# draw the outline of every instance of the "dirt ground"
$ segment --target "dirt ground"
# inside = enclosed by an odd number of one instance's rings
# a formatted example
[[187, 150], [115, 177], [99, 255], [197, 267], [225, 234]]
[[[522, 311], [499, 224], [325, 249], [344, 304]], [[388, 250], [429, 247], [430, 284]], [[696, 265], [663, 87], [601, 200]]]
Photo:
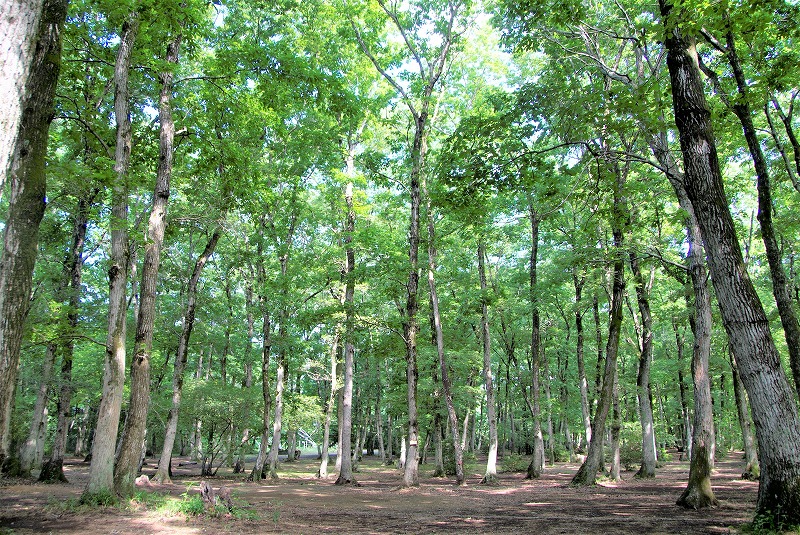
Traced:
[[[206, 478], [216, 488], [225, 485], [232, 488], [234, 499], [248, 512], [251, 519], [236, 518], [229, 515], [189, 517], [128, 506], [113, 508], [80, 508], [75, 505], [88, 479], [88, 464], [69, 458], [65, 470], [70, 483], [53, 485], [35, 484], [23, 481], [4, 481], [0, 490], [0, 534], [52, 533], [85, 535], [162, 533], [167, 534], [272, 533], [314, 534], [331, 533], [409, 533], [666, 534], [734, 533], [753, 516], [758, 483], [739, 479], [742, 469], [741, 454], [731, 454], [717, 463], [712, 486], [722, 505], [703, 511], [684, 510], [674, 504], [687, 482], [688, 463], [672, 460], [659, 469], [655, 480], [636, 480], [631, 472], [624, 472], [622, 483], [604, 483], [590, 488], [571, 488], [568, 484], [579, 465], [575, 463], [560, 463], [548, 468], [541, 480], [529, 481], [520, 473], [501, 473], [498, 487], [481, 486], [482, 464], [471, 465], [466, 487], [454, 487], [451, 480], [431, 478], [432, 465], [420, 465], [420, 488], [408, 489], [401, 488], [402, 475], [396, 468], [381, 466], [378, 461], [367, 457], [356, 475], [359, 486], [337, 487], [333, 478], [322, 480], [314, 478], [319, 462], [312, 458], [281, 464], [281, 479], [254, 484], [222, 467], [214, 478]], [[199, 466], [191, 465], [177, 468], [173, 485], [149, 486], [147, 490], [181, 496], [193, 482], [192, 492], [198, 492]], [[153, 475], [155, 463], [150, 459], [143, 473]]]

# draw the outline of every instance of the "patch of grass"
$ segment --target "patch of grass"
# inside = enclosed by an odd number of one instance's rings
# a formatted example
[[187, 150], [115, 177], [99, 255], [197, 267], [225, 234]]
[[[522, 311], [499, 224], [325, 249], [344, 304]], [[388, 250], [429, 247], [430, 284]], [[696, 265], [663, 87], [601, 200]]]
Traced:
[[119, 505], [120, 501], [118, 496], [110, 490], [101, 490], [103, 491], [91, 492], [84, 492], [80, 498], [80, 504], [90, 507], [113, 507]]

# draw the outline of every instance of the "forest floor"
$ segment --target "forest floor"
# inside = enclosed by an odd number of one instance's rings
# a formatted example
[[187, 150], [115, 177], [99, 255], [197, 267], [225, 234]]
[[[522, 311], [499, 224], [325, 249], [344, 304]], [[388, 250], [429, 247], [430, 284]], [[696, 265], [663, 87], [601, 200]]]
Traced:
[[[236, 506], [233, 514], [187, 516], [165, 506], [145, 506], [134, 501], [114, 507], [85, 507], [77, 504], [88, 479], [88, 465], [77, 459], [68, 459], [65, 468], [68, 484], [35, 484], [24, 480], [0, 481], [0, 535], [42, 533], [94, 535], [101, 534], [156, 533], [173, 534], [264, 533], [322, 534], [329, 533], [513, 533], [564, 534], [616, 533], [620, 534], [735, 533], [753, 517], [758, 483], [739, 479], [743, 468], [740, 453], [732, 453], [717, 463], [712, 486], [721, 506], [701, 511], [686, 510], [674, 504], [687, 483], [688, 463], [680, 461], [665, 462], [653, 480], [634, 479], [631, 471], [624, 472], [622, 483], [604, 482], [589, 488], [571, 488], [568, 483], [580, 464], [563, 462], [548, 466], [543, 477], [536, 481], [524, 480], [524, 473], [500, 473], [498, 486], [480, 485], [483, 465], [477, 463], [469, 466], [467, 486], [456, 488], [450, 479], [431, 478], [431, 464], [420, 465], [420, 488], [402, 489], [402, 474], [394, 467], [381, 466], [378, 460], [366, 457], [355, 476], [359, 486], [334, 486], [335, 478], [315, 479], [319, 461], [311, 457], [280, 465], [280, 479], [247, 484], [243, 475], [222, 467], [215, 477], [205, 478], [215, 488], [230, 487]], [[143, 486], [139, 489], [175, 503], [199, 492], [199, 465], [177, 467], [172, 484]], [[156, 467], [150, 458], [143, 473], [153, 476]]]

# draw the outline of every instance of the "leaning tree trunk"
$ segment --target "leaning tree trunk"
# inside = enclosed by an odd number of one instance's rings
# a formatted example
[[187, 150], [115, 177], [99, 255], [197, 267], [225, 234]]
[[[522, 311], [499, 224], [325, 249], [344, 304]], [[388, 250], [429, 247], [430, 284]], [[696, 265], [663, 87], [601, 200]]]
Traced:
[[[649, 141], [652, 152], [661, 165], [676, 194], [680, 206], [687, 214], [685, 223], [689, 247], [687, 259], [687, 268], [695, 301], [691, 306], [690, 323], [694, 337], [692, 365], [694, 396], [694, 422], [690, 425], [685, 415], [687, 439], [687, 453], [690, 458], [690, 476], [687, 486], [678, 503], [696, 509], [717, 504], [710, 481], [714, 460], [715, 435], [709, 371], [709, 361], [711, 349], [711, 332], [712, 318], [711, 299], [707, 281], [706, 256], [700, 228], [691, 202], [685, 189], [685, 177], [668, 146], [667, 135], [664, 131], [651, 135]], [[678, 333], [677, 327], [674, 327], [680, 355], [683, 342]], [[683, 403], [683, 388], [682, 375], [679, 371], [679, 379]], [[694, 443], [700, 444], [701, 451], [694, 451]]]
[[732, 379], [739, 421], [742, 434], [743, 444], [745, 455], [745, 469], [742, 475], [742, 479], [751, 480], [758, 480], [760, 475], [760, 471], [757, 452], [752, 432], [749, 404], [746, 393], [742, 385], [738, 367], [733, 352], [729, 349], [729, 355], [732, 372]]
[[[114, 471], [114, 485], [117, 492], [124, 496], [131, 494], [135, 488], [134, 481], [141, 465], [143, 443], [145, 436], [150, 394], [150, 360], [152, 349], [158, 276], [161, 252], [166, 225], [166, 217], [173, 160], [174, 125], [171, 108], [173, 71], [169, 70], [160, 73], [161, 90], [159, 104], [160, 139], [159, 148], [159, 162], [148, 228], [148, 239], [146, 243], [142, 270], [141, 293], [134, 348], [134, 354], [131, 367], [130, 401], [123, 431], [119, 454]], [[166, 61], [177, 66], [181, 37], [177, 35], [167, 46]]]
[[[24, 323], [28, 313], [33, 271], [36, 259], [39, 225], [44, 214], [46, 185], [45, 161], [47, 154], [49, 126], [53, 116], [53, 105], [61, 58], [61, 32], [66, 16], [67, 0], [46, 0], [42, 9], [37, 30], [37, 40], [29, 68], [25, 63], [18, 75], [28, 74], [27, 79], [19, 81], [24, 85], [24, 104], [18, 129], [14, 129], [13, 153], [10, 158], [10, 167], [2, 165], [0, 172], [5, 179], [7, 168], [10, 193], [8, 209], [3, 236], [3, 250], [0, 259], [0, 467], [4, 466], [10, 455], [10, 424], [19, 364]], [[28, 43], [23, 39], [21, 52], [28, 59]], [[25, 24], [27, 17], [23, 15], [19, 22]], [[3, 47], [13, 48], [12, 43], [5, 43]], [[10, 101], [14, 96], [5, 95]]]
[[756, 512], [770, 527], [800, 523], [800, 424], [793, 394], [782, 369], [780, 358], [770, 331], [769, 322], [745, 266], [723, 185], [710, 118], [699, 70], [694, 40], [684, 35], [675, 22], [681, 19], [682, 13], [672, 13], [674, 5], [668, 0], [659, 0], [666, 29], [667, 64], [670, 74], [676, 123], [679, 131], [686, 176], [686, 190], [694, 209], [706, 245], [710, 270], [723, 321], [732, 346], [736, 347], [742, 380], [750, 398], [761, 460], [761, 475]]
[[529, 297], [531, 309], [531, 344], [530, 348], [531, 360], [531, 400], [529, 405], [533, 422], [533, 456], [527, 470], [526, 478], [531, 479], [541, 477], [544, 467], [544, 443], [541, 428], [540, 382], [541, 350], [540, 315], [538, 305], [537, 272], [539, 231], [540, 217], [533, 205], [532, 200], [529, 200], [529, 216], [531, 232], [531, 246], [529, 270]]
[[766, 159], [763, 153], [752, 118], [752, 111], [750, 107], [747, 82], [736, 50], [733, 34], [729, 28], [726, 36], [727, 54], [737, 85], [739, 96], [732, 106], [734, 113], [739, 119], [754, 165], [757, 178], [758, 208], [758, 219], [765, 248], [772, 281], [772, 287], [786, 341], [792, 375], [798, 397], [800, 397], [800, 326], [789, 289], [789, 282], [784, 271], [781, 250], [776, 237], [772, 217], [773, 207], [769, 171]]
[[637, 392], [640, 420], [642, 431], [642, 463], [635, 476], [639, 478], [655, 478], [656, 462], [656, 450], [653, 411], [652, 406], [652, 394], [650, 384], [650, 372], [653, 356], [653, 343], [652, 318], [647, 289], [642, 275], [638, 255], [632, 249], [629, 254], [631, 269], [634, 280], [638, 306], [641, 318], [640, 355], [637, 377]]
[[342, 274], [345, 284], [344, 306], [345, 310], [344, 379], [342, 401], [342, 441], [339, 445], [342, 461], [336, 484], [343, 485], [355, 483], [353, 476], [353, 463], [351, 447], [352, 425], [354, 356], [354, 334], [355, 326], [354, 317], [355, 313], [354, 304], [355, 281], [354, 277], [355, 259], [352, 241], [355, 228], [355, 213], [353, 207], [353, 184], [348, 182], [345, 192], [345, 199], [347, 211], [343, 242], [345, 247], [345, 264]]
[[456, 483], [459, 487], [465, 483], [465, 479], [463, 467], [463, 448], [459, 438], [459, 427], [452, 394], [452, 385], [449, 375], [449, 370], [444, 349], [443, 331], [437, 290], [435, 280], [436, 263], [437, 253], [435, 239], [435, 221], [429, 196], [427, 190], [426, 183], [422, 182], [426, 199], [428, 231], [428, 282], [434, 331], [434, 337], [437, 353], [442, 385], [450, 428], [454, 454]]
[[490, 332], [488, 319], [487, 288], [484, 257], [486, 253], [483, 239], [479, 237], [478, 248], [478, 263], [481, 294], [481, 337], [483, 349], [483, 370], [486, 392], [487, 415], [489, 431], [489, 448], [488, 452], [486, 470], [481, 483], [493, 485], [497, 484], [497, 462], [498, 440], [495, 394], [491, 364]]
[[613, 259], [613, 279], [611, 301], [611, 309], [609, 315], [609, 334], [607, 339], [605, 364], [599, 401], [592, 424], [592, 437], [585, 460], [572, 480], [572, 485], [593, 485], [596, 481], [596, 477], [602, 461], [603, 453], [603, 437], [606, 421], [614, 396], [618, 351], [622, 320], [622, 305], [625, 290], [624, 271], [623, 230], [627, 215], [626, 200], [624, 194], [625, 175], [615, 164], [615, 176], [613, 191]]
[[132, 13], [122, 27], [120, 43], [115, 66], [115, 117], [117, 121], [115, 163], [116, 178], [113, 186], [110, 224], [111, 244], [110, 266], [108, 270], [109, 284], [108, 327], [101, 398], [91, 454], [90, 479], [84, 494], [88, 495], [113, 491], [114, 456], [122, 401], [126, 364], [126, 287], [129, 263], [127, 219], [128, 215], [128, 195], [127, 178], [132, 142], [132, 135], [128, 83], [132, 49], [139, 27], [138, 14]]
[[181, 402], [185, 368], [188, 360], [188, 349], [190, 337], [194, 326], [197, 298], [197, 289], [200, 277], [204, 268], [215, 249], [222, 232], [221, 226], [217, 226], [212, 234], [203, 251], [197, 259], [186, 290], [187, 301], [183, 321], [182, 331], [179, 340], [177, 353], [174, 366], [172, 388], [172, 404], [167, 421], [162, 451], [159, 461], [158, 468], [153, 480], [159, 483], [171, 483], [170, 472], [171, 458], [177, 432], [179, 414]]
[[702, 233], [697, 223], [692, 204], [688, 199], [680, 181], [673, 181], [679, 199], [679, 203], [689, 215], [687, 219], [687, 233], [689, 241], [688, 268], [694, 294], [694, 310], [690, 323], [694, 337], [692, 371], [694, 390], [694, 421], [692, 427], [689, 481], [677, 504], [696, 509], [719, 504], [712, 490], [710, 478], [714, 463], [715, 436], [709, 368], [709, 361], [711, 350], [712, 313], [710, 292], [707, 284], [706, 255], [701, 239]]
[[44, 1], [38, 0], [8, 0], [0, 6], [0, 40], [3, 45], [0, 49], [0, 71], [3, 75], [0, 79], [0, 94], [4, 96], [4, 110], [0, 118], [0, 196], [3, 191], [14, 154], [23, 115], [30, 89], [29, 78], [36, 59], [37, 46]]

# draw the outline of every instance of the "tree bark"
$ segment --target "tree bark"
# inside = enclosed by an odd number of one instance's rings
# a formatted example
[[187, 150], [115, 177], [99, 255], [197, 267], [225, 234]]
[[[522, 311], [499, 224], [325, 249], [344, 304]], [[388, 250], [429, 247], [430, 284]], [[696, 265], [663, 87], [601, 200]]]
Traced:
[[641, 270], [637, 253], [631, 249], [629, 256], [641, 322], [640, 344], [640, 355], [637, 376], [637, 392], [640, 421], [642, 432], [642, 463], [635, 476], [639, 478], [655, 478], [656, 462], [656, 449], [653, 412], [652, 405], [652, 393], [650, 385], [650, 372], [653, 356], [653, 342], [652, 321], [648, 293]]
[[126, 286], [129, 266], [127, 221], [128, 213], [128, 194], [127, 175], [131, 153], [132, 137], [128, 83], [132, 50], [139, 27], [138, 13], [131, 13], [122, 28], [121, 37], [114, 71], [116, 132], [115, 167], [116, 179], [113, 186], [110, 224], [111, 242], [110, 266], [108, 271], [109, 283], [109, 303], [108, 324], [102, 393], [91, 453], [90, 479], [84, 495], [89, 495], [113, 491], [114, 456], [121, 408], [125, 376], [126, 342]]
[[41, 29], [40, 25], [44, 3], [40, 0], [9, 0], [0, 6], [0, 44], [0, 71], [3, 75], [0, 79], [0, 94], [4, 96], [4, 112], [0, 117], [0, 196], [3, 191], [15, 153], [24, 110], [31, 88], [29, 84], [30, 75], [36, 60], [36, 46]]
[[622, 322], [622, 306], [625, 288], [624, 273], [623, 228], [627, 219], [627, 202], [624, 194], [625, 176], [616, 164], [614, 168], [612, 229], [613, 239], [613, 277], [611, 301], [611, 308], [609, 314], [609, 332], [606, 345], [603, 378], [598, 405], [592, 424], [592, 437], [585, 460], [572, 480], [572, 485], [593, 485], [596, 481], [597, 473], [601, 465], [603, 453], [603, 433], [608, 415], [614, 396], [619, 341]]
[[355, 281], [354, 276], [355, 260], [352, 242], [355, 225], [355, 214], [353, 206], [353, 184], [348, 182], [345, 192], [345, 200], [347, 211], [343, 243], [345, 247], [345, 264], [342, 274], [345, 284], [344, 306], [345, 310], [345, 339], [344, 374], [342, 415], [344, 419], [339, 423], [342, 427], [342, 441], [339, 446], [342, 456], [342, 463], [336, 485], [343, 485], [356, 483], [353, 477], [353, 467], [351, 445], [352, 425], [353, 387], [354, 359], [354, 332], [355, 328], [354, 315], [354, 301]]
[[576, 342], [576, 355], [581, 406], [581, 412], [584, 431], [587, 445], [591, 440], [591, 425], [590, 408], [588, 394], [588, 385], [585, 368], [584, 349], [583, 313], [581, 309], [583, 287], [585, 283], [585, 276], [579, 277], [573, 270], [573, 279], [575, 291], [575, 310]]
[[261, 379], [263, 408], [262, 417], [262, 432], [259, 449], [253, 469], [248, 478], [249, 481], [259, 481], [264, 478], [264, 468], [267, 457], [267, 450], [269, 439], [269, 420], [271, 409], [271, 398], [269, 378], [269, 369], [272, 338], [271, 318], [267, 304], [266, 291], [264, 287], [266, 283], [265, 269], [263, 255], [263, 234], [265, 222], [263, 216], [260, 222], [257, 251], [257, 259], [256, 278], [258, 285], [258, 294], [259, 306], [262, 317], [262, 342]]
[[74, 214], [72, 238], [69, 251], [62, 264], [63, 288], [67, 288], [66, 295], [58, 296], [59, 302], [67, 301], [66, 332], [59, 332], [62, 357], [60, 383], [57, 406], [57, 426], [50, 457], [43, 467], [39, 477], [40, 481], [66, 481], [63, 471], [63, 459], [66, 452], [67, 435], [72, 421], [72, 398], [74, 391], [72, 380], [72, 371], [74, 351], [74, 342], [79, 321], [82, 269], [84, 263], [83, 252], [88, 225], [89, 211], [99, 190], [94, 191], [78, 200], [77, 207]]
[[437, 352], [439, 368], [450, 428], [454, 454], [456, 485], [463, 485], [465, 481], [463, 466], [463, 447], [459, 439], [458, 419], [455, 410], [452, 393], [452, 385], [449, 375], [449, 370], [444, 349], [443, 332], [439, 302], [435, 281], [437, 251], [435, 241], [435, 222], [430, 200], [425, 182], [423, 182], [424, 192], [426, 197], [428, 226], [428, 284], [430, 297], [434, 331], [434, 339]]
[[756, 511], [768, 523], [768, 527], [800, 523], [800, 425], [792, 391], [783, 373], [779, 355], [770, 332], [768, 320], [745, 266], [725, 194], [707, 105], [700, 76], [694, 40], [683, 34], [676, 23], [682, 19], [682, 13], [673, 11], [673, 4], [667, 0], [660, 0], [666, 31], [667, 63], [670, 74], [675, 115], [684, 160], [686, 189], [705, 241], [710, 269], [724, 324], [732, 346], [736, 347], [742, 380], [751, 400], [762, 469]]
[[757, 178], [758, 208], [758, 219], [765, 248], [772, 281], [773, 294], [776, 302], [788, 349], [790, 366], [798, 398], [800, 398], [800, 325], [793, 305], [788, 281], [783, 266], [781, 250], [776, 237], [772, 217], [773, 209], [769, 171], [766, 159], [761, 148], [753, 122], [746, 79], [736, 50], [734, 36], [729, 28], [726, 35], [726, 46], [727, 58], [733, 72], [739, 96], [731, 106], [739, 120], [752, 158]]
[[320, 466], [318, 472], [318, 477], [325, 479], [328, 475], [330, 435], [330, 429], [332, 418], [333, 409], [336, 403], [337, 392], [339, 388], [337, 384], [337, 365], [338, 355], [339, 333], [336, 333], [331, 344], [330, 355], [330, 372], [331, 376], [330, 391], [326, 407], [326, 412], [324, 426]]
[[44, 360], [41, 370], [41, 379], [37, 393], [27, 439], [23, 444], [20, 451], [20, 464], [19, 473], [21, 477], [30, 477], [32, 468], [43, 460], [48, 417], [48, 398], [53, 377], [53, 371], [57, 354], [57, 346], [54, 340], [47, 343]]
[[486, 392], [487, 413], [489, 432], [489, 445], [486, 470], [481, 483], [493, 485], [497, 485], [497, 462], [498, 440], [495, 393], [491, 365], [490, 333], [488, 315], [488, 305], [487, 286], [484, 260], [486, 255], [483, 239], [479, 237], [478, 246], [478, 263], [481, 294], [481, 335], [483, 354], [483, 370]]
[[526, 478], [530, 479], [539, 478], [542, 474], [544, 467], [544, 444], [541, 427], [540, 381], [541, 349], [540, 316], [538, 305], [537, 268], [540, 216], [533, 206], [533, 202], [529, 199], [529, 217], [531, 233], [531, 247], [529, 269], [529, 297], [531, 309], [531, 344], [530, 348], [531, 362], [531, 400], [530, 405], [533, 422], [533, 455], [527, 470]]
[[742, 436], [746, 462], [744, 471], [742, 475], [742, 479], [753, 480], [758, 480], [760, 475], [757, 451], [752, 432], [749, 403], [741, 379], [733, 352], [729, 350], [729, 357], [732, 370], [732, 377], [737, 410]]
[[[171, 108], [173, 73], [170, 69], [159, 74], [161, 89], [159, 104], [160, 137], [159, 142], [159, 162], [148, 228], [148, 239], [145, 246], [141, 283], [141, 294], [135, 339], [134, 354], [131, 366], [131, 378], [129, 407], [122, 435], [122, 442], [114, 473], [115, 490], [125, 497], [133, 492], [142, 456], [142, 446], [145, 435], [150, 396], [150, 359], [152, 350], [158, 275], [165, 228], [173, 161], [173, 147], [175, 131]], [[181, 38], [180, 33], [167, 46], [165, 61], [177, 66]]]
[[[15, 135], [8, 173], [10, 188], [9, 206], [3, 236], [3, 251], [0, 260], [0, 467], [16, 452], [10, 452], [10, 424], [18, 372], [24, 323], [28, 312], [33, 270], [36, 261], [39, 225], [44, 214], [46, 185], [45, 161], [47, 153], [49, 126], [53, 116], [53, 105], [61, 58], [61, 32], [66, 16], [67, 0], [46, 0], [44, 5], [37, 29], [37, 41], [29, 64], [24, 60], [19, 76], [29, 72], [26, 80], [20, 80], [20, 85], [24, 84], [24, 106]], [[23, 40], [21, 53], [25, 58], [29, 57], [27, 40]], [[12, 47], [17, 43], [4, 43], [3, 48]], [[0, 169], [5, 177], [7, 168], [4, 164]], [[0, 152], [7, 155], [6, 147], [0, 147]], [[19, 22], [26, 25], [26, 16]]]
[[181, 402], [185, 368], [188, 360], [188, 350], [190, 338], [194, 325], [197, 302], [197, 289], [202, 271], [213, 253], [221, 235], [222, 228], [217, 226], [214, 230], [202, 253], [196, 260], [186, 291], [187, 299], [173, 372], [172, 391], [172, 406], [169, 413], [165, 430], [164, 441], [157, 471], [153, 478], [154, 483], [171, 483], [170, 472], [171, 458], [177, 432], [179, 414]]

